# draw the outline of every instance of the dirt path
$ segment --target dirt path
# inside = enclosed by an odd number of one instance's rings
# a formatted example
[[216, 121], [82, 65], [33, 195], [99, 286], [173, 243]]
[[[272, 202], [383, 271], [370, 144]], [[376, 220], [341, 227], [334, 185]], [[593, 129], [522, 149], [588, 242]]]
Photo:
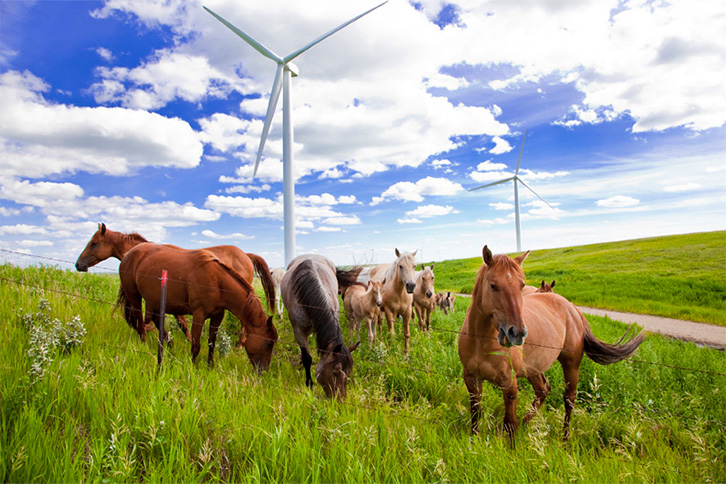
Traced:
[[[660, 334], [682, 340], [694, 342], [723, 350], [726, 349], [726, 327], [684, 320], [679, 320], [656, 316], [622, 312], [581, 306], [577, 306], [583, 313], [598, 316], [606, 316], [612, 319], [628, 324], [635, 323], [642, 327], [648, 332]], [[456, 293], [457, 297], [462, 296], [470, 299], [470, 295]]]
[[583, 313], [599, 316], [607, 316], [612, 319], [626, 323], [636, 323], [649, 332], [670, 336], [674, 338], [703, 344], [721, 349], [726, 349], [726, 327], [683, 320], [679, 320], [655, 316], [621, 312], [617, 311], [578, 306]]

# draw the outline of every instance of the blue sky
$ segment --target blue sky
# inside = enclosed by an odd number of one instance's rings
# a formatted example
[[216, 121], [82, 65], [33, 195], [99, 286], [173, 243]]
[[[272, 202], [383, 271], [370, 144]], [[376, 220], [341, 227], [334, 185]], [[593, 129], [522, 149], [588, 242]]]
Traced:
[[[484, 243], [497, 252], [515, 251], [513, 191], [510, 183], [469, 193], [471, 188], [512, 175], [525, 128], [527, 132], [520, 176], [555, 208], [551, 209], [521, 189], [522, 249], [538, 249], [726, 228], [726, 6], [720, 1], [645, 1], [453, 1], [392, 1], [296, 58], [301, 75], [292, 81], [295, 146], [297, 253], [322, 253], [340, 264], [392, 261], [395, 248], [418, 252], [418, 262], [478, 256]], [[100, 222], [117, 231], [137, 231], [152, 240], [192, 248], [229, 243], [266, 258], [271, 266], [283, 265], [281, 112], [274, 119], [256, 180], [251, 177], [275, 66], [203, 11], [201, 2], [176, 0], [2, 1], [0, 5], [0, 243], [2, 259], [22, 264], [40, 261], [16, 252], [74, 261]], [[206, 5], [282, 56], [376, 4], [363, 1], [207, 0]], [[110, 260], [102, 266], [114, 270], [118, 263]]]

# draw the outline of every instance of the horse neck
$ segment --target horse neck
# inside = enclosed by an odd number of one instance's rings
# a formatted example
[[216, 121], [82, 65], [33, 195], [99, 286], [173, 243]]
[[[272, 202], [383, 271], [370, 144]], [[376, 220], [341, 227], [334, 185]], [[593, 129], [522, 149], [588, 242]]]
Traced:
[[134, 247], [142, 242], [142, 240], [137, 239], [127, 234], [107, 230], [106, 235], [105, 233], [106, 240], [112, 247], [112, 256], [120, 260], [121, 260], [126, 253]]
[[254, 326], [265, 326], [267, 317], [261, 302], [254, 292], [250, 287], [244, 284], [236, 277], [228, 273], [226, 268], [220, 267], [226, 273], [222, 280], [222, 297], [225, 304], [230, 311], [241, 321], [246, 322]]

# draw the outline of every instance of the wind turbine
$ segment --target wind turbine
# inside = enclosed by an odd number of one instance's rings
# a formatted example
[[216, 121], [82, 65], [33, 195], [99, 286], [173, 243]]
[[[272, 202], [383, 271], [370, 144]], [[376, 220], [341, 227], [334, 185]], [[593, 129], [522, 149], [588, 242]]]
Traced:
[[276, 73], [269, 98], [269, 102], [253, 174], [253, 179], [257, 172], [268, 133], [275, 112], [281, 89], [283, 94], [283, 196], [285, 247], [285, 260], [286, 266], [295, 256], [294, 186], [293, 161], [293, 127], [291, 117], [291, 90], [290, 79], [297, 76], [299, 72], [298, 68], [291, 61], [314, 46], [355, 21], [385, 4], [387, 0], [382, 3], [340, 25], [301, 48], [284, 57], [278, 55], [227, 21], [205, 6], [203, 8], [262, 55], [272, 60], [278, 64]]
[[517, 251], [520, 252], [521, 250], [520, 209], [519, 202], [518, 183], [520, 183], [551, 208], [554, 210], [552, 206], [523, 181], [518, 175], [520, 167], [524, 144], [526, 138], [527, 130], [525, 130], [522, 144], [520, 150], [515, 171], [514, 176], [474, 188], [473, 188], [468, 191], [472, 191], [492, 186], [502, 184], [511, 181], [513, 182], [514, 190], [515, 218]]

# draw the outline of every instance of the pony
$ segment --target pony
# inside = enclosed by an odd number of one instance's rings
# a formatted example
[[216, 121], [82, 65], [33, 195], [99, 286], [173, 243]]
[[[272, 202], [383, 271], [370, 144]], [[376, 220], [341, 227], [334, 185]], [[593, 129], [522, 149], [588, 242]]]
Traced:
[[415, 287], [413, 294], [413, 303], [416, 315], [418, 319], [419, 325], [421, 331], [428, 331], [430, 327], [430, 320], [431, 314], [436, 305], [434, 286], [434, 274], [433, 270], [434, 266], [433, 263], [430, 267], [423, 266], [421, 271], [416, 278]]
[[311, 374], [312, 357], [309, 350], [308, 337], [314, 332], [320, 359], [316, 371], [316, 379], [323, 389], [328, 398], [346, 399], [348, 380], [353, 368], [352, 352], [357, 348], [358, 343], [349, 348], [344, 342], [339, 321], [339, 309], [338, 290], [339, 284], [350, 285], [355, 280], [355, 274], [349, 271], [338, 270], [332, 261], [321, 255], [310, 254], [298, 256], [290, 262], [282, 279], [280, 291], [292, 326], [295, 338], [300, 348], [302, 362], [306, 375], [306, 385], [312, 389], [313, 385]]
[[522, 296], [525, 285], [522, 264], [530, 252], [524, 253], [513, 259], [505, 255], [494, 256], [485, 244], [482, 253], [483, 263], [478, 272], [472, 294], [472, 300], [461, 329], [458, 342], [458, 351], [463, 368], [463, 377], [470, 396], [471, 430], [475, 435], [481, 412], [482, 381], [487, 380], [502, 389], [504, 404], [504, 427], [513, 446], [518, 425], [516, 411], [518, 387], [517, 378], [525, 377], [535, 389], [535, 398], [522, 423], [527, 423], [533, 418], [552, 388], [543, 373], [558, 359], [562, 367], [565, 381], [564, 400], [565, 405], [564, 440], [569, 439], [569, 425], [577, 391], [580, 364], [584, 353], [596, 363], [604, 365], [618, 362], [632, 355], [645, 338], [645, 332], [622, 344], [607, 344], [597, 339], [593, 334], [583, 314], [565, 298], [555, 293], [538, 293]]
[[551, 284], [547, 284], [543, 279], [540, 286], [536, 291], [537, 293], [541, 293], [554, 292], [553, 289], [555, 285], [556, 280], [553, 280]]
[[[195, 362], [200, 350], [200, 337], [206, 319], [210, 318], [208, 363], [212, 366], [217, 332], [227, 309], [239, 319], [246, 336], [243, 345], [252, 364], [259, 373], [269, 368], [274, 345], [278, 338], [277, 331], [272, 321], [272, 315], [268, 318], [260, 301], [251, 285], [236, 271], [232, 269], [211, 252], [206, 250], [179, 250], [162, 245], [145, 243], [140, 244], [128, 251], [121, 261], [119, 271], [121, 285], [117, 299], [116, 307], [123, 307], [126, 322], [137, 331], [142, 341], [145, 341], [145, 323], [153, 322], [159, 329], [160, 317], [160, 278], [163, 269], [168, 270], [168, 282], [166, 298], [166, 312], [175, 315], [192, 314], [191, 351], [192, 361]], [[142, 319], [142, 300], [146, 302], [146, 316]]]
[[361, 322], [365, 319], [367, 327], [369, 344], [374, 345], [376, 337], [376, 325], [379, 320], [381, 309], [383, 304], [381, 292], [382, 283], [379, 281], [369, 281], [367, 286], [357, 283], [346, 287], [343, 292], [343, 301], [349, 328], [349, 337], [352, 343], [354, 330], [358, 336], [356, 341], [360, 341], [360, 334]]
[[436, 294], [435, 299], [435, 303], [447, 316], [449, 311], [453, 312], [454, 308], [454, 304], [456, 296], [451, 294], [451, 292], [445, 293], [441, 292]]
[[275, 301], [276, 311], [278, 316], [282, 321], [283, 313], [283, 308], [282, 301], [280, 295], [280, 286], [282, 278], [285, 273], [285, 269], [281, 268], [273, 268], [270, 272], [275, 291]]
[[[76, 270], [80, 272], [87, 272], [89, 268], [111, 257], [121, 260], [130, 249], [142, 243], [150, 242], [138, 233], [130, 233], [126, 234], [108, 229], [104, 223], [99, 223], [97, 231], [93, 235], [79, 256], [75, 264]], [[263, 258], [254, 254], [246, 253], [235, 246], [225, 245], [205, 248], [214, 254], [226, 265], [239, 273], [251, 285], [256, 272], [260, 278], [267, 301], [269, 311], [273, 313], [273, 302], [275, 298], [275, 288], [267, 264]], [[191, 337], [184, 315], [178, 315], [177, 320], [186, 337], [191, 341]], [[166, 246], [180, 250], [185, 250], [173, 245], [165, 244]], [[240, 335], [240, 348], [244, 336]]]

